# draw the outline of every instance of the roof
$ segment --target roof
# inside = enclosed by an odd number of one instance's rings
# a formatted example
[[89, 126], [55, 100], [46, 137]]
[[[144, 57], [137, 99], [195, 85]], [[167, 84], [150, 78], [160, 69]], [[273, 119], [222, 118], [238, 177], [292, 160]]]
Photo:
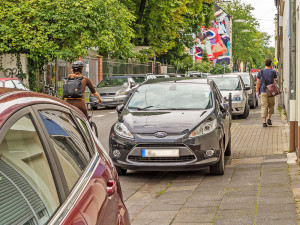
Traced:
[[13, 80], [20, 80], [17, 78], [0, 78], [0, 81]]
[[125, 75], [119, 75], [117, 76], [112, 76], [106, 77], [103, 79], [108, 79], [121, 78], [131, 78], [131, 76]]
[[202, 84], [208, 84], [208, 79], [200, 78], [182, 77], [169, 77], [171, 78], [159, 79], [152, 79], [145, 81], [143, 85], [146, 84], [163, 83], [169, 83], [173, 82], [180, 83], [185, 83]]
[[8, 88], [0, 88], [0, 128], [8, 118], [17, 111], [25, 107], [36, 104], [52, 104], [61, 106], [69, 108], [71, 108], [77, 112], [82, 115], [84, 115], [80, 110], [73, 106], [55, 97], [53, 97], [49, 95], [34, 92]]

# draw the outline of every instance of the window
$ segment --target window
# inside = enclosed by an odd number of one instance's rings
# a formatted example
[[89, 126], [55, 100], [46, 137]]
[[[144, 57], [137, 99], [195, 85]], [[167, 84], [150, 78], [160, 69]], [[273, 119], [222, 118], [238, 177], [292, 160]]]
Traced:
[[2, 81], [0, 81], [0, 87], [4, 87], [4, 85]]
[[1, 224], [45, 224], [60, 205], [57, 192], [52, 175], [44, 150], [30, 116], [26, 115], [18, 120], [9, 130], [0, 144], [0, 188], [1, 186], [0, 197], [1, 201], [0, 208], [0, 212]]
[[10, 80], [9, 80], [5, 82], [5, 87], [8, 88], [15, 88], [15, 87], [12, 81]]
[[85, 136], [86, 136], [88, 140], [92, 147], [92, 140], [90, 134], [86, 125], [85, 122], [84, 122], [80, 119], [77, 117], [76, 118], [78, 122], [82, 128], [83, 132], [84, 130]]
[[84, 170], [88, 164], [91, 158], [90, 154], [88, 150], [85, 142], [78, 128], [69, 114], [60, 111], [52, 110], [44, 110], [40, 112], [41, 118], [50, 136], [53, 145], [55, 149], [66, 179], [69, 190], [71, 190], [80, 177]]
[[28, 90], [19, 80], [13, 80], [13, 82], [15, 85], [17, 89]]

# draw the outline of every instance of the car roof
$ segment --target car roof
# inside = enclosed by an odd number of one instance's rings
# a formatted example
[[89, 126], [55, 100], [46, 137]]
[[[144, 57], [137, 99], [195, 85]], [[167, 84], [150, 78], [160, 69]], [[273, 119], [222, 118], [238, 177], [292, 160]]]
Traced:
[[0, 78], [0, 81], [13, 80], [20, 80], [17, 78]]
[[127, 75], [119, 75], [117, 76], [112, 76], [106, 77], [103, 79], [108, 79], [121, 78], [131, 78], [131, 76]]
[[132, 77], [143, 77], [150, 76], [150, 74], [135, 74], [131, 75], [128, 76]]
[[8, 88], [0, 88], [0, 128], [10, 116], [19, 110], [25, 107], [36, 104], [53, 104], [69, 108], [71, 108], [78, 113], [83, 116], [85, 115], [77, 108], [55, 97], [45, 94], [28, 91], [21, 90]]
[[215, 77], [237, 77], [241, 74], [229, 73], [231, 74], [224, 74], [212, 75], [208, 75], [208, 78]]
[[146, 84], [163, 83], [169, 83], [173, 82], [180, 83], [184, 83], [201, 84], [210, 84], [211, 82], [211, 81], [205, 78], [201, 78], [183, 77], [169, 77], [171, 78], [157, 79], [153, 79], [145, 81], [143, 85]]

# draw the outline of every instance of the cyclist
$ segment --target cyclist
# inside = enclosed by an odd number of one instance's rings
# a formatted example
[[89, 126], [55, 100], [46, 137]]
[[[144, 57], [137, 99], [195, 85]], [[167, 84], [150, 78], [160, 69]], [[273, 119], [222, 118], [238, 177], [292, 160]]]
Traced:
[[[78, 108], [88, 117], [87, 106], [86, 108], [85, 99], [85, 90], [86, 86], [90, 89], [91, 93], [97, 98], [99, 103], [103, 102], [100, 96], [95, 89], [90, 80], [90, 79], [84, 76], [81, 82], [82, 87], [83, 97], [81, 98], [65, 98], [66, 102], [70, 103], [72, 105]], [[82, 61], [76, 61], [72, 63], [72, 66], [73, 74], [68, 75], [68, 79], [74, 79], [74, 78], [82, 76], [84, 65]]]

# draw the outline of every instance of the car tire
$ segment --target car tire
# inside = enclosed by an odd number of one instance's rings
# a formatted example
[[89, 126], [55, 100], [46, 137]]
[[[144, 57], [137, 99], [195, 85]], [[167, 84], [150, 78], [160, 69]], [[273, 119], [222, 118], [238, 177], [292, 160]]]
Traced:
[[250, 108], [248, 103], [246, 103], [244, 114], [239, 117], [242, 119], [246, 119], [247, 118], [249, 114]]
[[210, 175], [224, 175], [225, 167], [225, 161], [224, 157], [225, 159], [224, 153], [225, 149], [224, 145], [224, 141], [222, 141], [221, 152], [219, 161], [215, 164], [211, 166], [210, 167]]
[[127, 171], [127, 170], [115, 165], [117, 173], [119, 174], [117, 175], [126, 175]]
[[230, 137], [225, 151], [225, 156], [231, 156], [231, 135]]

